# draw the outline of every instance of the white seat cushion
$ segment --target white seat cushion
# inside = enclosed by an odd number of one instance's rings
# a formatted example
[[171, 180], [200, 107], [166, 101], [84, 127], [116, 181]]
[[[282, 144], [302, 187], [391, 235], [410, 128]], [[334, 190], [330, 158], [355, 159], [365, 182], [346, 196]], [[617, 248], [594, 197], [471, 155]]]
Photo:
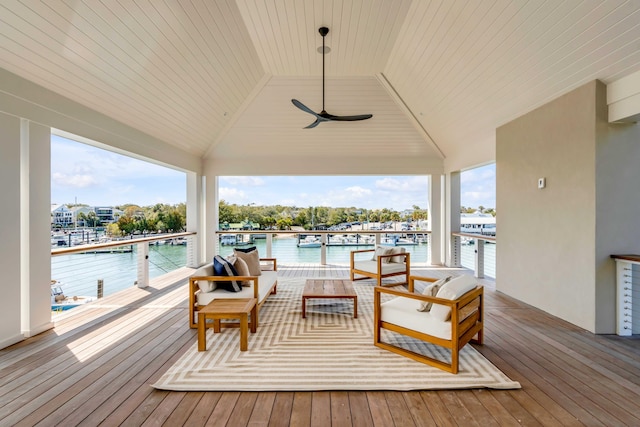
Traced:
[[[217, 289], [211, 292], [198, 292], [196, 295], [198, 305], [202, 306], [207, 304], [215, 299], [226, 298], [254, 298], [253, 281], [251, 280], [251, 286], [243, 286], [239, 292], [229, 292], [221, 289]], [[277, 271], [263, 271], [261, 276], [258, 277], [258, 299], [259, 303], [265, 300], [270, 293], [271, 288], [277, 279]]]
[[442, 321], [433, 318], [431, 312], [424, 312], [418, 311], [421, 305], [421, 301], [408, 298], [398, 297], [381, 304], [381, 320], [395, 325], [447, 340], [451, 340], [451, 321]]

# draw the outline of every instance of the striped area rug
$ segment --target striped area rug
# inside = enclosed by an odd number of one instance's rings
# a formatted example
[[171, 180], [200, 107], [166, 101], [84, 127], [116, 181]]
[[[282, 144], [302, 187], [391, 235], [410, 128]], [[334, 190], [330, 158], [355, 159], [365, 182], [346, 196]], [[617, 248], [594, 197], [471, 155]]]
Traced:
[[[222, 333], [214, 334], [212, 329], [207, 330], [207, 351], [198, 352], [195, 338], [192, 347], [152, 386], [158, 389], [181, 391], [309, 391], [332, 390], [420, 390], [482, 388], [520, 388], [520, 384], [508, 378], [470, 345], [464, 347], [460, 356], [460, 372], [454, 375], [373, 346], [373, 284], [369, 281], [356, 283], [354, 287], [358, 295], [358, 318], [354, 320], [352, 301], [344, 299], [308, 300], [306, 320], [301, 318], [301, 295], [306, 280], [302, 278], [281, 278], [278, 285], [278, 294], [270, 296], [261, 309], [257, 334], [249, 334], [249, 351], [239, 352], [239, 329], [223, 329]], [[425, 343], [406, 341], [405, 345], [421, 352], [448, 357], [448, 351]], [[389, 333], [385, 340], [395, 339], [390, 335], [398, 335]]]

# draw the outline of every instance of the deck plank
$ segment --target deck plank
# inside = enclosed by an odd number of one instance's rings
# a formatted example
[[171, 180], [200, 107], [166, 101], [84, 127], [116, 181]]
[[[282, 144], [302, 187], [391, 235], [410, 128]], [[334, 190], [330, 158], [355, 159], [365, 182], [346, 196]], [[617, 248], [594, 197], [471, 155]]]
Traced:
[[420, 426], [437, 426], [437, 425], [429, 410], [425, 405], [419, 392], [406, 392], [402, 394], [411, 416], [416, 424]]
[[311, 427], [320, 427], [331, 426], [331, 411], [330, 392], [325, 391], [323, 392], [312, 392], [311, 421]]
[[194, 427], [207, 425], [206, 424], [211, 415], [213, 409], [217, 404], [223, 392], [205, 392], [184, 424]]
[[[196, 340], [196, 331], [187, 327], [187, 277], [194, 270], [186, 268], [153, 281], [147, 289], [131, 288], [81, 308], [55, 316], [55, 328], [0, 351], [0, 425], [63, 425], [67, 426], [126, 425], [245, 425], [256, 427], [283, 425], [322, 426], [337, 425], [439, 425], [502, 425], [583, 426], [640, 425], [640, 341], [637, 336], [629, 337], [595, 335], [495, 291], [495, 283], [486, 279], [486, 319], [485, 346], [473, 346], [511, 378], [521, 383], [522, 390], [459, 390], [400, 392], [379, 391], [257, 392], [166, 392], [150, 387]], [[284, 277], [333, 277], [343, 280], [349, 276], [348, 267], [341, 265], [320, 266], [306, 264], [293, 266], [279, 265], [279, 274]], [[441, 278], [453, 270], [415, 266], [412, 273]]]
[[285, 427], [290, 425], [291, 413], [293, 404], [294, 394], [293, 392], [280, 392], [277, 393], [274, 401], [273, 408], [269, 422], [269, 427], [277, 427], [281, 426]]
[[332, 427], [346, 427], [352, 425], [351, 410], [350, 410], [348, 393], [344, 391], [333, 391], [330, 393], [331, 409], [331, 423]]
[[291, 414], [291, 425], [300, 426], [300, 427], [307, 426], [311, 426], [311, 417], [312, 397], [311, 393], [297, 392], [294, 395], [293, 404]]
[[367, 398], [366, 393], [362, 392], [348, 392], [349, 401], [349, 405], [351, 413], [352, 425], [355, 427], [361, 426], [362, 427], [368, 427], [374, 425]]

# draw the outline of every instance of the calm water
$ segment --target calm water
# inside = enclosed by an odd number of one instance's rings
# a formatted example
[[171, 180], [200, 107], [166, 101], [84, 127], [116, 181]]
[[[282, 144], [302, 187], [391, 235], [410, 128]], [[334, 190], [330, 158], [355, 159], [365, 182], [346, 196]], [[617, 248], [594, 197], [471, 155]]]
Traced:
[[[103, 295], [108, 295], [135, 285], [137, 278], [137, 254], [134, 246], [133, 251], [128, 253], [100, 254], [74, 254], [52, 257], [51, 270], [51, 278], [60, 282], [66, 296], [78, 295], [97, 296], [97, 280], [102, 279], [104, 283]], [[186, 265], [186, 246], [159, 245], [149, 247], [149, 274], [151, 278], [159, 276], [175, 269]]]
[[[52, 278], [62, 283], [64, 293], [69, 296], [78, 295], [97, 296], [97, 279], [104, 280], [104, 296], [135, 285], [137, 277], [137, 255], [135, 249], [128, 253], [104, 254], [75, 254], [52, 257]], [[149, 247], [149, 274], [151, 278], [159, 276], [186, 264], [186, 246], [159, 245]], [[278, 239], [274, 238], [272, 244], [272, 256], [277, 258], [281, 264], [320, 263], [320, 248], [297, 248], [297, 239], [291, 238]], [[372, 249], [373, 245], [367, 246], [327, 246], [326, 263], [348, 265], [350, 251], [358, 249]], [[418, 263], [427, 263], [428, 244], [404, 246], [411, 255], [411, 261]], [[485, 248], [486, 263], [485, 274], [490, 277], [495, 277], [495, 244], [487, 244]], [[474, 246], [462, 246], [462, 265], [468, 268], [473, 268], [474, 260]], [[253, 245], [257, 246], [261, 256], [266, 256], [266, 241], [258, 238]], [[234, 246], [220, 246], [220, 252], [224, 257], [232, 252]]]

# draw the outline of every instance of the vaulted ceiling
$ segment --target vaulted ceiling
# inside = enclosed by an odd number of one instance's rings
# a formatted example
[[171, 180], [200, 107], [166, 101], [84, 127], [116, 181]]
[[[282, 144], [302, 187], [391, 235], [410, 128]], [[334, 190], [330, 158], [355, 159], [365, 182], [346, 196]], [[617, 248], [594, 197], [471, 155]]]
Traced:
[[[218, 159], [239, 158], [249, 152], [296, 158], [311, 158], [319, 152], [336, 154], [344, 158], [388, 158], [398, 152], [407, 157], [448, 162], [451, 169], [494, 160], [495, 128], [595, 78], [609, 83], [640, 69], [640, 1], [517, 0], [220, 0], [24, 1], [11, 0], [0, 3], [0, 67], [23, 78], [194, 155]], [[322, 56], [317, 49], [323, 43], [317, 28], [329, 26], [326, 44], [332, 49], [326, 56], [326, 110], [334, 115], [374, 114], [371, 120], [347, 123], [323, 123], [313, 129], [302, 129], [315, 119], [290, 104], [294, 97], [318, 112], [322, 106]]]

